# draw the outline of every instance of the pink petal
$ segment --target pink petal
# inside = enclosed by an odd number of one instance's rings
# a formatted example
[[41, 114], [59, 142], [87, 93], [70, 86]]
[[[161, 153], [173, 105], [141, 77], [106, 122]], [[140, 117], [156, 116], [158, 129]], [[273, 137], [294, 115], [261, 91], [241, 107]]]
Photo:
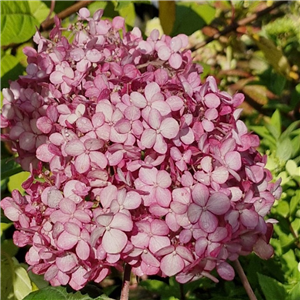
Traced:
[[223, 193], [220, 193], [218, 192], [211, 195], [207, 203], [207, 209], [213, 213], [217, 215], [221, 215], [226, 213], [229, 210], [230, 206], [230, 201], [228, 197]]
[[199, 224], [201, 229], [206, 232], [209, 233], [214, 232], [218, 225], [218, 220], [216, 216], [209, 211], [203, 211], [200, 217]]
[[257, 226], [258, 222], [258, 215], [256, 211], [247, 209], [243, 209], [240, 214], [240, 219], [243, 225], [250, 229], [254, 229]]
[[78, 237], [65, 231], [59, 235], [57, 242], [57, 245], [58, 247], [63, 249], [66, 250], [72, 249], [77, 243], [78, 241]]
[[172, 53], [169, 59], [169, 63], [172, 68], [176, 69], [180, 68], [180, 67], [182, 63], [182, 59], [181, 55], [177, 53], [173, 53], [173, 55]]
[[157, 152], [161, 154], [165, 154], [167, 151], [168, 147], [162, 135], [160, 134], [158, 134], [156, 138], [156, 139], [153, 149]]
[[166, 256], [162, 258], [160, 267], [163, 273], [168, 276], [173, 276], [183, 270], [184, 266], [184, 262], [182, 258], [179, 255], [171, 253], [172, 254], [166, 255]]
[[20, 147], [24, 150], [25, 150], [29, 151], [35, 148], [35, 145], [36, 135], [31, 132], [24, 132], [20, 135], [19, 140]]
[[98, 166], [102, 169], [106, 168], [108, 162], [106, 157], [103, 153], [94, 151], [93, 151], [91, 152], [90, 153], [90, 158], [91, 162]]
[[233, 268], [232, 267], [232, 266], [225, 262], [223, 262], [217, 265], [217, 271], [220, 276], [222, 279], [230, 281], [234, 279], [235, 273]]
[[80, 240], [77, 245], [76, 248], [76, 253], [78, 257], [82, 260], [87, 260], [89, 256], [90, 252], [90, 248], [88, 244], [86, 244], [88, 243], [82, 240]]
[[203, 207], [206, 205], [209, 195], [209, 191], [207, 187], [204, 185], [199, 183], [195, 185], [192, 191], [192, 198], [195, 203]]
[[172, 38], [170, 43], [170, 47], [174, 52], [178, 52], [182, 47], [182, 41], [180, 37], [178, 36]]
[[84, 153], [76, 157], [75, 162], [75, 167], [78, 172], [82, 174], [88, 171], [90, 167], [90, 159], [88, 154]]
[[159, 220], [157, 219], [152, 221], [150, 227], [151, 229], [151, 233], [155, 235], [168, 235], [169, 231], [169, 229], [165, 222], [163, 220]]
[[110, 230], [106, 231], [103, 237], [102, 242], [103, 249], [108, 253], [115, 254], [119, 253], [123, 250], [126, 245], [128, 240], [126, 234], [122, 231], [115, 229], [111, 228]]
[[167, 97], [166, 101], [170, 107], [172, 111], [176, 111], [180, 110], [183, 106], [183, 101], [180, 97], [176, 96], [172, 96], [168, 98]]
[[159, 128], [161, 124], [162, 117], [160, 113], [157, 109], [151, 109], [149, 115], [149, 124], [152, 128], [156, 130], [159, 129]]
[[167, 189], [159, 187], [157, 187], [156, 190], [155, 195], [157, 203], [163, 207], [168, 207], [171, 201], [171, 192]]
[[212, 180], [219, 184], [222, 184], [226, 182], [229, 176], [228, 170], [224, 167], [223, 166], [216, 168], [212, 173]]
[[141, 137], [141, 143], [144, 147], [148, 148], [152, 148], [154, 145], [156, 140], [157, 134], [155, 130], [151, 129], [146, 129], [143, 133]]
[[153, 235], [150, 239], [149, 248], [152, 253], [155, 253], [161, 249], [170, 245], [170, 238], [166, 236], [161, 236]]
[[152, 102], [153, 101], [152, 99], [156, 94], [160, 92], [160, 88], [158, 84], [155, 82], [150, 82], [145, 88], [145, 96], [147, 100]]
[[86, 54], [86, 58], [91, 62], [94, 63], [99, 62], [102, 57], [101, 53], [96, 49], [91, 49], [93, 50], [88, 50]]
[[161, 131], [161, 134], [166, 138], [170, 139], [175, 138], [179, 131], [179, 126], [176, 120], [172, 118], [167, 118], [163, 120], [160, 127]]
[[48, 144], [44, 144], [40, 146], [39, 146], [36, 151], [36, 157], [40, 160], [44, 162], [50, 162], [55, 155], [49, 151], [49, 146]]
[[204, 100], [205, 103], [208, 108], [217, 108], [220, 104], [221, 103], [220, 99], [216, 94], [212, 93], [209, 93], [205, 95]]
[[201, 237], [198, 239], [197, 240], [195, 244], [195, 250], [196, 254], [200, 257], [204, 254], [207, 248], [208, 242], [208, 241], [205, 237]]
[[133, 91], [130, 95], [130, 99], [131, 101], [135, 106], [139, 108], [143, 108], [146, 107], [147, 103], [147, 101], [145, 97], [140, 93]]
[[159, 48], [157, 52], [158, 56], [161, 60], [166, 61], [170, 58], [171, 52], [170, 48], [169, 48], [166, 46], [163, 46], [159, 47]]
[[170, 175], [167, 171], [163, 170], [157, 172], [156, 181], [159, 185], [159, 186], [163, 188], [167, 188], [171, 185], [172, 181]]
[[74, 268], [77, 264], [77, 262], [76, 255], [72, 254], [66, 254], [65, 256], [61, 257], [57, 257], [56, 260], [56, 264], [59, 269], [63, 272], [67, 272]]
[[79, 140], [72, 140], [68, 142], [65, 147], [65, 152], [69, 155], [73, 156], [77, 156], [81, 154], [85, 151], [85, 147], [83, 143]]
[[133, 227], [133, 223], [131, 218], [129, 216], [122, 213], [117, 213], [114, 217], [111, 223], [110, 222], [110, 227], [117, 229], [119, 229], [125, 231], [131, 231]]
[[153, 167], [153, 168], [150, 169], [146, 168], [140, 168], [139, 173], [139, 177], [143, 183], [145, 183], [149, 185], [153, 185], [156, 184], [157, 173], [158, 173], [157, 169]]
[[199, 219], [202, 212], [203, 211], [199, 209], [199, 206], [193, 203], [188, 207], [188, 209], [187, 214], [188, 218], [191, 223], [196, 223]]
[[225, 156], [225, 159], [226, 163], [229, 168], [234, 170], [236, 171], [240, 170], [241, 166], [241, 154], [236, 151], [230, 151], [232, 152], [228, 152]]

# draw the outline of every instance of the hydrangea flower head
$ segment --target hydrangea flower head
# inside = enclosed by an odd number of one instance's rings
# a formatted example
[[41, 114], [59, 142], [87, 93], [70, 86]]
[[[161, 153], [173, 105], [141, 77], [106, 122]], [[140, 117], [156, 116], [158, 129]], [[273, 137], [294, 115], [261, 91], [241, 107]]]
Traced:
[[138, 27], [126, 32], [124, 19], [117, 17], [110, 21], [102, 19], [103, 10], [98, 10], [92, 17], [86, 7], [79, 10], [77, 23], [68, 28], [74, 35], [69, 41], [63, 34], [59, 19], [48, 40], [36, 32], [34, 39], [38, 49], [24, 48], [28, 61], [27, 74], [10, 84], [9, 88], [3, 90], [4, 102], [1, 115], [1, 127], [9, 129], [3, 138], [11, 142], [23, 169], [31, 172], [31, 176], [23, 185], [26, 193], [23, 197], [17, 190], [0, 202], [5, 214], [15, 224], [14, 243], [19, 246], [32, 245], [25, 258], [33, 272], [41, 274], [54, 286], [68, 284], [78, 291], [89, 281], [101, 282], [115, 268], [121, 269], [124, 263], [129, 264], [136, 275], [175, 276], [180, 283], [206, 276], [215, 280], [210, 273], [214, 268], [222, 279], [233, 280], [234, 271], [228, 262], [253, 251], [264, 259], [269, 257], [274, 253], [269, 243], [273, 223], [264, 220], [280, 190], [279, 183], [273, 183], [271, 173], [265, 168], [266, 158], [257, 152], [258, 140], [239, 119], [240, 111], [238, 107], [244, 99], [242, 94], [231, 95], [218, 89], [215, 79], [211, 76], [201, 83], [202, 67], [192, 62], [191, 52], [183, 48], [187, 46], [187, 37], [183, 35], [171, 38], [155, 31], [144, 41]]

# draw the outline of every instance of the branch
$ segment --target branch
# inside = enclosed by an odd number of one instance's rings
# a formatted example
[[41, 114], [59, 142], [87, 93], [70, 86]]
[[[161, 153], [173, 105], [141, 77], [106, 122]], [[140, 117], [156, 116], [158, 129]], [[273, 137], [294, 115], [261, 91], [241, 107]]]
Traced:
[[262, 10], [236, 22], [232, 23], [221, 31], [219, 31], [212, 36], [199, 43], [195, 45], [190, 48], [191, 51], [195, 51], [200, 48], [215, 40], [219, 39], [220, 37], [225, 35], [231, 32], [231, 31], [235, 31], [238, 27], [247, 25], [247, 24], [252, 22], [257, 19], [269, 13], [276, 8], [282, 5], [283, 4], [288, 3], [288, 1], [276, 1], [273, 5]]
[[[64, 19], [73, 14], [77, 12], [80, 8], [85, 7], [89, 4], [95, 1], [78, 1], [78, 2], [62, 11], [63, 12], [58, 13], [57, 16], [60, 19]], [[49, 29], [55, 24], [54, 19], [55, 18], [50, 18], [52, 19], [47, 19], [43, 22], [41, 24], [40, 29], [41, 31], [45, 31]]]
[[120, 300], [129, 300], [129, 290], [131, 274], [131, 266], [129, 264], [125, 264], [124, 271], [123, 284], [121, 294]]
[[257, 300], [257, 299], [252, 289], [248, 280], [240, 263], [237, 258], [237, 260], [233, 261], [233, 264], [239, 276], [246, 291], [250, 300]]

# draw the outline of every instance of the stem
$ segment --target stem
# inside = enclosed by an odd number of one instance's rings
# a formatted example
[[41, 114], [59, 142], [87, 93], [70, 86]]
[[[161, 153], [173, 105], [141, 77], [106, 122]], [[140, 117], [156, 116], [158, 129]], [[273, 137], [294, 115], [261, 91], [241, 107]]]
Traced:
[[233, 261], [233, 264], [239, 276], [246, 291], [250, 300], [257, 300], [257, 299], [251, 287], [246, 275], [245, 274], [243, 269], [240, 263], [237, 258], [237, 260]]
[[[95, 1], [79, 1], [73, 5], [69, 7], [57, 14], [57, 17], [60, 19], [64, 19], [76, 12], [81, 8], [86, 6]], [[53, 26], [55, 22], [54, 23], [54, 18], [49, 19], [47, 18], [43, 23], [42, 21], [41, 27], [40, 27], [42, 31], [46, 31], [47, 30]]]
[[125, 264], [124, 271], [123, 284], [121, 294], [120, 300], [128, 300], [129, 298], [129, 290], [131, 274], [131, 266], [129, 264]]
[[53, 12], [55, 7], [55, 3], [56, 1], [55, 0], [51, 0], [51, 4], [49, 13], [45, 21], [49, 20], [51, 15]]
[[183, 284], [181, 284], [179, 285], [180, 289], [180, 300], [185, 300], [185, 297], [184, 288]]

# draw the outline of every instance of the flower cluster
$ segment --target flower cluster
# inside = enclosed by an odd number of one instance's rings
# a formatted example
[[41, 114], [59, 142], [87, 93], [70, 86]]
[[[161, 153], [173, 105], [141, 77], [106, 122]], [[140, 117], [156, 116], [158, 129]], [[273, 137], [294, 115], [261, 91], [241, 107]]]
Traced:
[[[200, 79], [202, 67], [192, 62], [191, 52], [184, 49], [188, 43], [186, 35], [160, 36], [155, 29], [145, 41], [138, 27], [126, 32], [124, 19], [116, 17], [111, 21], [102, 19], [102, 10], [97, 11], [92, 17], [85, 7], [78, 12], [78, 22], [64, 30], [58, 18], [48, 40], [37, 32], [34, 37], [37, 49], [26, 47], [24, 51], [28, 60], [27, 72], [3, 91], [4, 99], [1, 116], [1, 127], [10, 129], [2, 137], [9, 141], [18, 155], [17, 161], [32, 174], [23, 185], [26, 192], [24, 196], [17, 191], [0, 202], [5, 214], [15, 224], [14, 243], [19, 246], [31, 245], [25, 259], [34, 273], [41, 274], [53, 285], [69, 285], [78, 290], [89, 281], [101, 282], [114, 267], [121, 270], [124, 263], [129, 264], [136, 275], [174, 276], [182, 283], [205, 276], [218, 280], [210, 274], [214, 269], [224, 280], [233, 280], [234, 270], [228, 262], [253, 252], [266, 260], [274, 253], [269, 241], [272, 231], [272, 221], [264, 219], [280, 192], [279, 182], [273, 183], [271, 173], [265, 168], [266, 158], [257, 152], [258, 137], [249, 132], [239, 117], [241, 111], [238, 107], [244, 99], [242, 94], [231, 95], [218, 89], [215, 79], [210, 75], [203, 83]], [[64, 31], [71, 31], [69, 39], [65, 37]]]

